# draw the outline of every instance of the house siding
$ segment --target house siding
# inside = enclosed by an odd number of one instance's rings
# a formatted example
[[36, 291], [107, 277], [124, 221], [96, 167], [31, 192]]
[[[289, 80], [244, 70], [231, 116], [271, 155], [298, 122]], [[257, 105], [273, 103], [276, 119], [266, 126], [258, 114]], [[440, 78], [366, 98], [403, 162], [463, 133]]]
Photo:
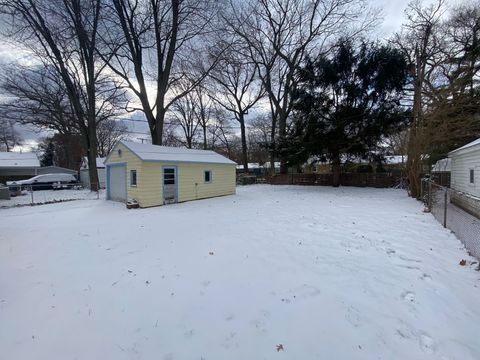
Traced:
[[[480, 147], [464, 153], [452, 154], [450, 156], [452, 160], [451, 163], [451, 187], [455, 190], [463, 192], [480, 198]], [[474, 184], [470, 184], [470, 169], [474, 169], [475, 173]]]
[[[106, 164], [121, 163], [126, 163], [127, 171], [127, 197], [130, 199], [136, 199], [142, 208], [163, 205], [163, 175], [162, 168], [166, 166], [175, 166], [177, 170], [178, 198], [178, 202], [194, 200], [226, 195], [235, 194], [236, 178], [235, 164], [222, 164], [167, 162], [156, 162], [142, 161], [133, 153], [123, 145], [119, 143], [110, 154]], [[131, 187], [130, 185], [130, 170], [137, 170], [137, 187]], [[207, 183], [204, 182], [204, 171], [211, 171], [211, 182]], [[118, 149], [122, 149], [122, 156], [118, 157]]]

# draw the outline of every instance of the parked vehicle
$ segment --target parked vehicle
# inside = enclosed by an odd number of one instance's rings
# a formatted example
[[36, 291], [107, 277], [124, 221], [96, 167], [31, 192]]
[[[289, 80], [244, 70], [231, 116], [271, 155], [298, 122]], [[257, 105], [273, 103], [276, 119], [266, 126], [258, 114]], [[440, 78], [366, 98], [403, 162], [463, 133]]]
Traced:
[[58, 174], [52, 174], [38, 175], [29, 179], [24, 180], [12, 181], [7, 182], [7, 186], [9, 187], [10, 191], [19, 191], [23, 189], [42, 190], [54, 189], [70, 188], [77, 184], [77, 180], [74, 175], [68, 174], [56, 173]]

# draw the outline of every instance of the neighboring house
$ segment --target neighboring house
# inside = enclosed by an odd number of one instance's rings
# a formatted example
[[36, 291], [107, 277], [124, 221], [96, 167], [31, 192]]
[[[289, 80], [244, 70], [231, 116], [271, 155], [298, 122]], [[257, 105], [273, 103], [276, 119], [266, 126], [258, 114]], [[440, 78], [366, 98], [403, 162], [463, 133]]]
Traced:
[[[89, 171], [88, 158], [84, 156], [81, 163], [79, 174], [80, 172], [80, 181], [85, 188], [90, 188], [90, 180]], [[97, 158], [96, 161], [98, 176], [101, 189], [104, 189], [106, 185], [105, 184], [106, 178], [105, 167], [104, 162], [106, 158]]]
[[[267, 162], [262, 165], [258, 163], [248, 163], [249, 172], [254, 175], [259, 176], [263, 176], [270, 173], [269, 168], [270, 170], [270, 162]], [[238, 174], [243, 174], [244, 172], [244, 165], [240, 164], [236, 166], [236, 170]], [[280, 172], [280, 162], [275, 162], [275, 172], [278, 173]]]
[[432, 164], [431, 173], [435, 182], [440, 185], [450, 187], [451, 179], [451, 159], [449, 158], [439, 159], [433, 166]]
[[31, 152], [26, 152], [22, 153], [16, 152], [0, 152], [0, 183], [9, 180], [16, 180], [31, 177], [37, 175], [37, 171], [40, 167], [40, 163], [36, 154]]
[[234, 194], [236, 181], [236, 163], [223, 156], [211, 151], [159, 146], [155, 145], [118, 141], [106, 159], [106, 179], [107, 199], [124, 202], [128, 199], [134, 199], [138, 202], [140, 207], [147, 207], [225, 195]]
[[439, 159], [432, 167], [431, 172], [433, 173], [437, 173], [450, 172], [451, 170], [451, 159], [449, 158]]
[[451, 188], [463, 194], [456, 193], [452, 198], [452, 202], [480, 218], [480, 138], [476, 140], [450, 152], [448, 155], [451, 160]]
[[[356, 156], [341, 155], [342, 172], [376, 172], [380, 171], [379, 163]], [[407, 155], [389, 155], [384, 157], [382, 162], [381, 160], [381, 167], [383, 172], [399, 171], [405, 168], [407, 161]], [[330, 174], [332, 171], [330, 162], [323, 162], [317, 157], [312, 157], [307, 161], [307, 165], [303, 169], [310, 167], [310, 171], [305, 171], [306, 173], [311, 172], [318, 174]]]

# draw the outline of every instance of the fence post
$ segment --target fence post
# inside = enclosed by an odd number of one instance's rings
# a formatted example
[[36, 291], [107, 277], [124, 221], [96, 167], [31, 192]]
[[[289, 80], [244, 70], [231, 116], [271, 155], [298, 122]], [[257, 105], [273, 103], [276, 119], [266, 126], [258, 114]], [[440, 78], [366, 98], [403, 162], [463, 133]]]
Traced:
[[31, 201], [31, 205], [34, 205], [34, 198], [33, 189], [33, 185], [30, 185]]
[[428, 181], [428, 208], [431, 213], [432, 210], [432, 185], [431, 181]]
[[423, 203], [424, 201], [424, 189], [425, 179], [422, 178], [421, 181], [421, 187], [420, 192], [421, 190], [420, 198]]
[[448, 193], [447, 195], [448, 189], [445, 189], [444, 196], [444, 218], [443, 225], [445, 229], [447, 226], [447, 209]]

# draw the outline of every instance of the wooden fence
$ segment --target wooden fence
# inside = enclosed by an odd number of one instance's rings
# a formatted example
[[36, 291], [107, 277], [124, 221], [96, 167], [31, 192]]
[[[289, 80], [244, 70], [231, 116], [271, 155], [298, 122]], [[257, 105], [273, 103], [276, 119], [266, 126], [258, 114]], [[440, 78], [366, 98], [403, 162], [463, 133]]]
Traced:
[[[402, 178], [400, 173], [342, 173], [340, 177], [340, 185], [345, 186], [364, 187], [387, 188], [398, 186], [402, 183]], [[310, 185], [331, 186], [333, 183], [333, 178], [332, 174], [283, 174], [265, 178], [269, 184], [278, 185]]]

